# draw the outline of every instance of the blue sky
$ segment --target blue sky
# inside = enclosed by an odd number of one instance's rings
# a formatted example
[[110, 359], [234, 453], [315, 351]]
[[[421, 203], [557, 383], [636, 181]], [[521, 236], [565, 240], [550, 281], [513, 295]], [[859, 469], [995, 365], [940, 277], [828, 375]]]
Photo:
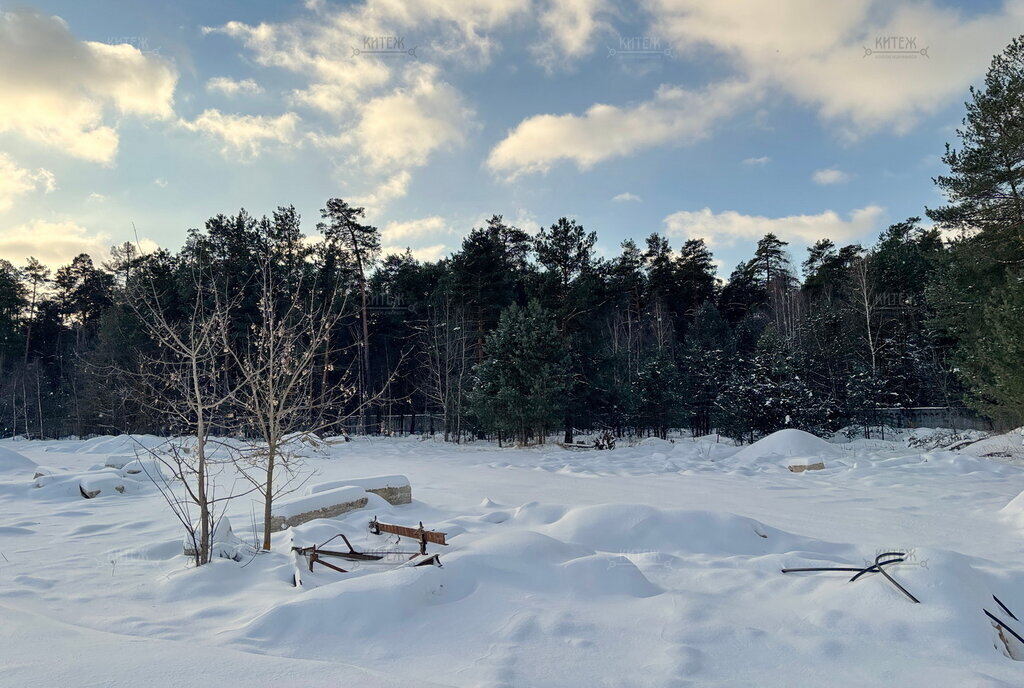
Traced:
[[[943, 169], [939, 158], [961, 117], [968, 87], [980, 81], [993, 55], [1024, 30], [1024, 2], [778, 2], [550, 0], [372, 0], [350, 3], [314, 2], [46, 2], [0, 7], [0, 256], [19, 264], [30, 254], [58, 265], [82, 250], [99, 255], [109, 244], [135, 238], [177, 249], [188, 230], [218, 212], [270, 213], [277, 205], [295, 204], [312, 235], [324, 200], [335, 195], [366, 206], [386, 245], [432, 259], [456, 250], [464, 233], [495, 212], [530, 230], [569, 215], [599, 234], [599, 250], [611, 256], [622, 240], [667, 232], [676, 248], [688, 237], [705, 237], [727, 274], [767, 230], [787, 238], [796, 261], [815, 238], [869, 242], [886, 226], [941, 202], [930, 180]], [[365, 54], [379, 44], [395, 53]]]

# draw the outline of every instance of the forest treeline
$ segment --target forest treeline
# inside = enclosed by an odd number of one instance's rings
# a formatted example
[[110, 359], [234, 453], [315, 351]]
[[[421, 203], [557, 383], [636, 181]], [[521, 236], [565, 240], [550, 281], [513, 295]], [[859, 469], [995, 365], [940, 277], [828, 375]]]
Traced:
[[[560, 431], [568, 442], [578, 429], [665, 435], [671, 427], [751, 439], [787, 426], [818, 432], [878, 422], [880, 408], [968, 405], [1006, 424], [1024, 420], [1024, 41], [1017, 39], [993, 61], [983, 86], [971, 91], [957, 146], [946, 146], [946, 173], [934, 180], [947, 199], [943, 205], [888, 227], [871, 246], [837, 245], [825, 237], [793, 259], [785, 242], [770, 233], [724, 280], [717, 277], [711, 251], [700, 238], [676, 243], [655, 232], [639, 243], [626, 240], [613, 258], [595, 256], [596, 235], [566, 217], [532, 235], [496, 216], [470, 231], [456, 252], [438, 262], [420, 262], [409, 253], [381, 256], [379, 232], [341, 198], [327, 201], [310, 242], [293, 206], [260, 218], [242, 211], [213, 217], [188, 234], [181, 250], [141, 253], [127, 242], [98, 264], [85, 254], [53, 272], [34, 259], [21, 266], [0, 259], [0, 433], [40, 437], [130, 432], [171, 433], [188, 430], [166, 407], [179, 374], [220, 392], [208, 420], [220, 432], [253, 434], [252, 376], [287, 372], [288, 427], [374, 432], [394, 429], [394, 415], [421, 431], [428, 427], [450, 439], [485, 436], [526, 443]], [[185, 371], [176, 343], [194, 342], [205, 331], [204, 370]]]

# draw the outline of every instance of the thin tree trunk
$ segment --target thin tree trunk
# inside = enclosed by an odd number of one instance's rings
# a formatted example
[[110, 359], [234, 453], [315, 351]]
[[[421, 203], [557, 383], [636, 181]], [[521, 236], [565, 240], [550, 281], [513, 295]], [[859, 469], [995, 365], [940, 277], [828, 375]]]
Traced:
[[276, 460], [276, 444], [270, 443], [268, 446], [268, 457], [266, 471], [266, 478], [264, 500], [264, 527], [262, 548], [265, 550], [271, 550], [271, 526], [273, 499], [273, 486], [274, 472]]

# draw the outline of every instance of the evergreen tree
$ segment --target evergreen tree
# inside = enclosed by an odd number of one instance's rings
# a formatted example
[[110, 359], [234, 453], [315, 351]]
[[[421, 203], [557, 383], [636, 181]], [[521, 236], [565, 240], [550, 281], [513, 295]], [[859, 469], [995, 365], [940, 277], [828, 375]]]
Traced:
[[483, 361], [485, 339], [498, 323], [502, 310], [513, 304], [524, 305], [526, 300], [526, 283], [529, 278], [528, 256], [532, 244], [528, 234], [504, 223], [502, 216], [493, 215], [485, 228], [474, 228], [463, 240], [460, 251], [453, 255], [449, 266], [453, 293], [465, 306], [470, 325], [474, 328], [474, 348], [477, 361]]
[[700, 308], [715, 298], [718, 288], [718, 281], [716, 277], [716, 269], [711, 252], [703, 239], [691, 239], [684, 242], [676, 263], [677, 285], [676, 309], [688, 319], [694, 318]]
[[790, 261], [785, 250], [788, 243], [779, 239], [774, 233], [768, 233], [758, 242], [754, 257], [745, 266], [751, 277], [767, 290], [777, 279], [791, 277]]
[[654, 350], [648, 354], [642, 362], [635, 382], [636, 390], [634, 396], [636, 400], [635, 423], [636, 427], [653, 429], [658, 437], [666, 440], [669, 429], [681, 426], [684, 418], [683, 407], [683, 391], [682, 382], [678, 366], [666, 350]]
[[722, 433], [735, 438], [750, 441], [787, 427], [794, 427], [821, 434], [823, 430], [823, 410], [799, 374], [794, 353], [782, 337], [772, 328], [767, 328], [759, 339], [753, 356], [749, 363], [740, 366], [731, 376], [719, 401], [719, 427]]
[[1024, 416], [1024, 327], [1024, 271], [1008, 274], [1006, 286], [1000, 295], [989, 300], [984, 311], [984, 336], [973, 346], [965, 359], [968, 380], [977, 396], [976, 405], [986, 413], [1010, 424], [1018, 423]]
[[738, 323], [748, 315], [755, 313], [767, 302], [768, 292], [764, 282], [756, 277], [756, 269], [746, 262], [741, 262], [731, 274], [728, 281], [723, 288], [719, 297], [718, 309], [727, 320], [734, 325]]
[[735, 343], [733, 333], [714, 305], [708, 300], [697, 312], [684, 345], [681, 361], [682, 393], [681, 406], [689, 413], [689, 425], [694, 435], [698, 436], [710, 434], [712, 430], [712, 418], [722, 389], [731, 369], [735, 353]]
[[583, 381], [589, 377], [592, 360], [586, 326], [595, 302], [596, 290], [593, 253], [596, 236], [594, 232], [586, 232], [582, 225], [563, 217], [546, 230], [542, 229], [536, 238], [535, 247], [538, 261], [545, 269], [541, 276], [542, 292], [547, 307], [555, 317], [564, 350], [568, 356], [570, 374], [563, 422], [565, 443], [571, 443], [580, 414], [576, 412], [586, 391]]
[[486, 360], [475, 368], [475, 383], [469, 398], [471, 412], [484, 430], [515, 439], [525, 446], [533, 436], [542, 442], [549, 430], [557, 425], [564, 410], [565, 394], [568, 381], [566, 353], [554, 316], [532, 300], [524, 309], [514, 305], [502, 313], [498, 327], [486, 340]]
[[373, 396], [369, 326], [369, 308], [368, 275], [380, 252], [380, 238], [377, 228], [361, 223], [366, 213], [364, 208], [351, 206], [339, 197], [328, 200], [321, 212], [322, 221], [316, 226], [324, 238], [325, 250], [340, 257], [342, 264], [347, 263], [354, 268], [360, 303], [360, 386], [359, 401], [364, 407], [364, 429], [369, 426], [370, 401]]
[[[1003, 296], [1015, 292], [1018, 272], [1024, 264], [1024, 108], [1024, 36], [1016, 38], [990, 64], [983, 88], [971, 90], [962, 127], [956, 131], [961, 145], [957, 151], [947, 144], [943, 160], [950, 171], [934, 180], [950, 202], [943, 207], [927, 210], [929, 217], [942, 227], [960, 231], [959, 237], [951, 244], [949, 255], [928, 287], [928, 299], [938, 313], [932, 322], [955, 341], [957, 362], [978, 398], [974, 401], [979, 408], [1013, 417], [1016, 424], [1023, 420], [1013, 388], [996, 372], [1002, 368], [989, 340], [989, 323], [1009, 323], [1015, 318], [1013, 298]], [[998, 310], [1009, 309], [1002, 317]]]
[[22, 353], [22, 337], [19, 326], [22, 313], [28, 304], [28, 300], [17, 270], [9, 261], [0, 259], [0, 374], [6, 367], [5, 363], [10, 363]]

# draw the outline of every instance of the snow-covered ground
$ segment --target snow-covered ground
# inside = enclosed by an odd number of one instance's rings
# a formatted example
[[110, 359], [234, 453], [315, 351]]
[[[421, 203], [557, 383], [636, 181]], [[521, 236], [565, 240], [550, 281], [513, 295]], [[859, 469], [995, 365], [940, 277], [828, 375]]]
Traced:
[[[395, 507], [372, 495], [367, 508], [275, 534], [273, 552], [238, 562], [225, 558], [196, 570], [181, 553], [182, 530], [157, 491], [138, 472], [121, 493], [136, 443], [128, 437], [84, 441], [0, 441], [0, 686], [268, 685], [441, 686], [1022, 686], [1024, 677], [1024, 646], [993, 627], [983, 608], [1024, 630], [994, 603], [993, 594], [1024, 620], [1024, 497], [1008, 506], [1024, 488], [1024, 457], [1019, 433], [963, 446], [963, 438], [940, 432], [829, 443], [796, 431], [784, 431], [746, 448], [706, 439], [649, 440], [611, 451], [565, 450], [553, 445], [523, 450], [406, 439], [360, 439], [306, 451], [315, 484], [390, 473], [409, 476], [414, 503]], [[443, 567], [399, 568], [395, 563], [350, 565], [348, 574], [302, 571], [303, 586], [292, 586], [297, 563], [289, 547], [319, 543], [342, 531], [360, 548], [393, 548], [393, 537], [369, 535], [366, 523], [374, 516], [391, 523], [426, 525], [448, 533], [450, 546], [440, 548]], [[922, 602], [916, 605], [877, 573], [851, 583], [843, 573], [780, 573], [781, 567], [861, 566], [888, 549], [908, 552], [907, 561], [887, 570]], [[236, 534], [251, 542], [254, 505], [246, 498], [228, 510]], [[84, 500], [79, 489], [83, 472], [100, 497]], [[826, 469], [796, 473], [786, 467], [820, 462]]]

